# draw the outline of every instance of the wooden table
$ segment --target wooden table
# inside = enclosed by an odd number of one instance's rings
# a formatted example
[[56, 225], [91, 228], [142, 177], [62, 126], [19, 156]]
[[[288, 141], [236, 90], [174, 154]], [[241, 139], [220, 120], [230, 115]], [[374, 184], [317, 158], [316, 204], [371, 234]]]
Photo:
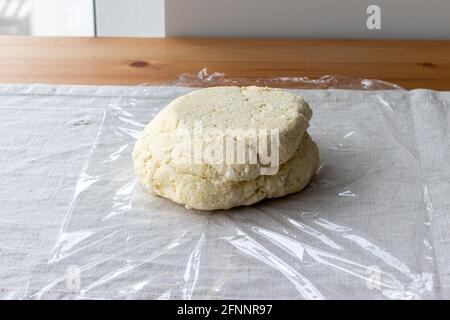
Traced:
[[396, 83], [408, 89], [425, 88], [440, 90], [450, 90], [450, 41], [345, 40], [286, 40], [204, 38], [139, 38], [47, 38], [2, 36], [0, 40], [0, 83], [20, 83], [113, 84], [163, 83], [175, 79], [179, 73], [196, 73], [205, 66], [211, 72], [218, 71], [232, 77], [243, 77], [306, 76], [315, 78], [325, 75], [339, 75], [379, 79]]

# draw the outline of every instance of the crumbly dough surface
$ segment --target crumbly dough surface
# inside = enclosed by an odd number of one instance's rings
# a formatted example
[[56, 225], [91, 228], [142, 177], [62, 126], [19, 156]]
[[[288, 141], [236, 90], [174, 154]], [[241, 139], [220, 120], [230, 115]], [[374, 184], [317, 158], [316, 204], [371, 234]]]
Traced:
[[[136, 143], [133, 153], [136, 173], [141, 183], [149, 192], [172, 200], [189, 208], [205, 210], [227, 209], [241, 205], [250, 205], [266, 198], [279, 197], [300, 191], [308, 184], [317, 169], [319, 162], [319, 153], [317, 147], [306, 131], [313, 112], [304, 100], [296, 95], [283, 90], [257, 87], [213, 87], [192, 92], [176, 99], [160, 112], [147, 126]], [[173, 151], [193, 142], [179, 137], [174, 137], [173, 132], [181, 128], [191, 130], [197, 121], [201, 121], [204, 128], [211, 128], [224, 131], [228, 129], [279, 129], [279, 171], [273, 175], [260, 175], [261, 164], [207, 164], [192, 164], [179, 158], [185, 156]], [[247, 148], [258, 150], [253, 141], [244, 139]], [[204, 143], [208, 144], [214, 141], [204, 137]]]
[[[299, 145], [301, 138], [308, 127], [312, 112], [307, 102], [300, 97], [285, 90], [254, 86], [248, 87], [230, 87], [212, 87], [191, 92], [174, 100], [157, 115], [145, 128], [134, 149], [134, 157], [139, 163], [150, 159], [154, 162], [169, 164], [178, 172], [191, 174], [217, 180], [245, 181], [255, 179], [260, 173], [261, 164], [250, 164], [247, 158], [244, 164], [211, 164], [207, 163], [197, 164], [193, 161], [189, 161], [186, 157], [192, 158], [192, 152], [187, 155], [181, 154], [177, 150], [187, 150], [192, 141], [180, 138], [172, 133], [177, 130], [186, 129], [192, 132], [198, 122], [202, 123], [204, 131], [210, 129], [226, 132], [226, 129], [266, 129], [269, 136], [269, 129], [279, 129], [279, 164], [283, 164], [293, 156]], [[241, 137], [246, 149], [258, 153], [257, 143]], [[209, 140], [205, 136], [203, 140], [204, 145], [215, 143], [214, 137]], [[266, 136], [268, 142], [271, 138]]]

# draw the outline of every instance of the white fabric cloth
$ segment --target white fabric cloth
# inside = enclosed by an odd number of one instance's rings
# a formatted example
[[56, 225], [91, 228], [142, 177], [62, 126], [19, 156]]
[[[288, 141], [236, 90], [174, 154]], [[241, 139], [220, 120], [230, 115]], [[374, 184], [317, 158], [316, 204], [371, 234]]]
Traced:
[[[171, 224], [171, 230], [187, 228], [189, 247], [184, 265], [176, 265], [182, 252], [176, 251], [163, 259], [158, 254], [163, 242], [169, 246], [179, 240], [170, 232], [160, 236], [148, 235], [146, 246], [134, 249], [129, 269], [121, 265], [127, 257], [122, 257], [115, 268], [112, 258], [96, 266], [77, 291], [60, 289], [53, 282], [66, 280], [60, 269], [51, 265], [55, 247], [61, 240], [61, 230], [73, 229], [86, 231], [101, 227], [93, 217], [112, 197], [82, 199], [80, 205], [93, 207], [67, 219], [67, 213], [81, 174], [93, 169], [101, 171], [102, 165], [87, 159], [94, 143], [114, 147], [121, 146], [108, 131], [122, 120], [105, 118], [103, 135], [96, 139], [105, 111], [119, 96], [140, 98], [134, 87], [23, 85], [0, 85], [0, 298], [278, 298], [450, 298], [450, 135], [450, 93], [425, 90], [380, 92], [378, 98], [380, 104], [386, 103], [387, 108], [399, 107], [392, 117], [365, 119], [363, 111], [372, 92], [345, 90], [300, 90], [313, 106], [322, 103], [337, 113], [346, 112], [345, 117], [359, 126], [355, 131], [363, 136], [350, 150], [365, 149], [361, 142], [381, 141], [377, 128], [393, 128], [391, 133], [382, 133], [406, 148], [396, 148], [394, 141], [374, 156], [379, 157], [400, 152], [394, 159], [376, 159], [376, 168], [366, 168], [350, 189], [345, 184], [338, 196], [324, 193], [319, 197], [313, 196], [314, 190], [324, 190], [320, 183], [332, 183], [334, 173], [338, 182], [346, 181], [339, 173], [327, 172], [327, 168], [343, 167], [350, 158], [344, 158], [327, 167], [328, 149], [341, 148], [342, 155], [346, 153], [344, 140], [336, 138], [340, 133], [353, 134], [338, 123], [328, 127], [338, 116], [318, 108], [311, 128], [313, 137], [317, 137], [325, 163], [311, 192], [303, 196], [308, 209], [292, 213], [297, 204], [295, 197], [258, 205], [259, 214], [243, 212], [205, 219], [186, 213], [181, 221], [165, 217], [172, 207], [161, 209], [166, 215], [153, 214], [153, 220], [163, 232], [165, 224]], [[68, 264], [63, 264], [64, 270], [74, 264], [82, 269], [92, 261], [97, 262], [111, 251], [122, 252], [127, 242], [109, 241], [107, 247], [92, 240], [85, 246], [75, 244]], [[371, 254], [361, 267], [368, 277], [376, 276], [377, 266], [381, 269], [381, 277], [393, 275], [396, 281], [409, 285], [403, 292], [388, 289], [374, 290], [367, 283], [355, 284], [361, 277], [355, 270], [360, 267], [349, 262], [358, 249]], [[156, 100], [159, 107], [189, 89], [165, 87], [153, 87], [146, 91], [143, 104]], [[134, 116], [151, 117], [140, 103], [132, 109]], [[345, 253], [332, 255], [348, 261], [330, 262], [325, 255], [333, 250]], [[372, 155], [361, 152], [358, 157], [361, 166], [372, 161]], [[284, 218], [275, 218], [268, 208], [283, 210]], [[137, 232], [139, 226], [135, 217], [129, 233]], [[286, 237], [277, 245], [282, 249], [270, 249], [285, 232]], [[155, 263], [149, 268], [140, 268], [139, 254], [144, 264]], [[100, 157], [103, 148], [94, 148], [93, 155]], [[358, 174], [351, 165], [345, 175]], [[381, 168], [391, 170], [388, 176], [376, 170]], [[123, 231], [126, 224], [112, 227], [116, 231]], [[219, 237], [227, 243], [227, 248], [216, 242]], [[422, 278], [432, 274], [432, 285]], [[398, 280], [402, 275], [412, 276], [411, 280]], [[181, 277], [170, 283], [175, 271]], [[253, 239], [267, 235], [266, 241]], [[342, 217], [334, 219], [331, 210]], [[236, 231], [235, 237], [228, 234], [228, 230]], [[114, 185], [105, 183], [104, 191]], [[424, 244], [424, 249], [418, 248], [416, 244]], [[151, 207], [163, 206], [159, 202]]]

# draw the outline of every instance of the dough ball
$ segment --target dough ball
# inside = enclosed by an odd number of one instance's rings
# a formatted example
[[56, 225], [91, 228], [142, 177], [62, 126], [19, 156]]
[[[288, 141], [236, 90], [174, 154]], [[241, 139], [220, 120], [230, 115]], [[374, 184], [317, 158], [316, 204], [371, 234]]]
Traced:
[[[265, 198], [279, 197], [302, 190], [309, 182], [317, 169], [319, 162], [319, 155], [317, 147], [306, 131], [313, 112], [301, 97], [284, 90], [256, 87], [213, 87], [192, 92], [176, 99], [160, 112], [147, 126], [136, 143], [133, 153], [136, 174], [142, 184], [149, 192], [172, 200], [189, 208], [207, 210], [228, 209], [236, 206], [253, 204]], [[213, 150], [229, 152], [226, 146], [230, 133], [236, 144], [240, 144], [248, 153], [244, 160], [236, 163], [237, 151], [234, 147], [234, 161], [228, 162], [210, 163], [203, 158], [199, 163], [193, 159], [194, 148], [199, 142], [194, 138], [200, 123], [202, 130], [200, 135], [202, 150], [209, 147]], [[278, 154], [276, 165], [267, 163], [267, 153], [261, 151], [260, 141], [267, 142], [268, 151], [277, 146]], [[270, 165], [276, 170], [268, 174], [262, 174], [262, 170]], [[252, 139], [247, 133], [258, 132], [258, 139]], [[277, 143], [271, 136], [275, 130], [278, 138]]]

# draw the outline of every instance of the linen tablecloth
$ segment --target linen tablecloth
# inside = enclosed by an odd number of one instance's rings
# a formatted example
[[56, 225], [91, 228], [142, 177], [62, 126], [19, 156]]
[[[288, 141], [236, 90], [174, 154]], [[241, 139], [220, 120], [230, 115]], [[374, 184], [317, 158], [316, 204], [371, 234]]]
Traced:
[[[0, 85], [0, 294], [0, 298], [37, 298], [36, 293], [42, 289], [42, 284], [50, 284], [61, 275], [46, 267], [58, 240], [78, 181], [97, 137], [108, 106], [119, 98], [136, 93], [135, 87], [115, 86], [64, 86], [42, 85]], [[430, 239], [425, 239], [433, 254], [429, 257], [432, 265], [434, 292], [433, 297], [450, 299], [450, 293], [450, 183], [450, 92], [438, 92], [427, 90], [405, 91], [399, 95], [397, 91], [383, 91], [379, 93], [380, 102], [406, 100], [412, 117], [406, 120], [414, 134], [414, 154], [426, 186], [424, 194], [429, 220], [424, 222], [429, 226]], [[336, 90], [306, 90], [306, 96], [316, 101], [338, 101], [350, 103], [354, 100], [369, 99], [370, 91]], [[160, 99], [159, 92], [163, 92], [164, 103], [182, 92], [184, 88], [154, 87], [151, 91]], [[95, 297], [116, 298], [113, 285]], [[195, 287], [190, 287], [190, 295], [173, 297], [195, 298], [216, 297], [212, 295], [195, 296]], [[345, 292], [345, 288], [352, 288], [343, 283], [344, 292], [340, 292], [339, 298], [354, 297], [355, 292]], [[267, 295], [252, 294], [241, 296], [236, 290], [236, 297], [259, 298]], [[330, 282], [348, 281], [348, 278], [337, 278], [330, 274]], [[145, 294], [137, 298], [154, 298], [157, 296]], [[273, 298], [290, 298], [274, 293]], [[230, 290], [227, 296], [216, 295], [220, 297], [233, 298]], [[68, 294], [63, 297], [74, 298], [78, 296]], [[252, 290], [261, 291], [266, 288], [255, 288]], [[322, 292], [320, 296], [327, 297], [327, 293]], [[303, 298], [309, 298], [308, 294], [303, 294]]]

